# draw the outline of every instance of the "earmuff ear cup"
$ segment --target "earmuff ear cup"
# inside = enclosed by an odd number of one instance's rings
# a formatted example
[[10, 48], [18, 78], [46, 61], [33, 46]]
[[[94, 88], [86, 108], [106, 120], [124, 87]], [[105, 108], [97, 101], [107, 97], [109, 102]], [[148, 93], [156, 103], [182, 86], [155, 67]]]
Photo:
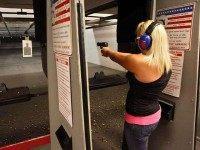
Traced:
[[152, 22], [148, 27], [143, 35], [138, 38], [137, 37], [137, 41], [138, 47], [141, 48], [139, 49], [143, 51], [145, 50], [149, 50], [151, 47], [152, 43], [152, 39], [151, 34], [156, 26], [160, 25], [160, 23], [156, 21], [154, 22]]
[[140, 49], [141, 50], [147, 50], [151, 47], [152, 39], [150, 35], [144, 34], [141, 36], [140, 36], [137, 42], [138, 42], [138, 46]]

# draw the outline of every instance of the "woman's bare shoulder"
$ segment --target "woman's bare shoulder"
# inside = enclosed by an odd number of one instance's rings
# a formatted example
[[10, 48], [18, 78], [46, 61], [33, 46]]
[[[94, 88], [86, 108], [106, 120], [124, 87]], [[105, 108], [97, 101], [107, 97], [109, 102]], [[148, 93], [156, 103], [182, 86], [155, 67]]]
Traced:
[[140, 64], [145, 64], [145, 60], [144, 62], [145, 58], [144, 60], [144, 55], [140, 53], [141, 54], [132, 54], [130, 55], [130, 59], [134, 60], [137, 65]]

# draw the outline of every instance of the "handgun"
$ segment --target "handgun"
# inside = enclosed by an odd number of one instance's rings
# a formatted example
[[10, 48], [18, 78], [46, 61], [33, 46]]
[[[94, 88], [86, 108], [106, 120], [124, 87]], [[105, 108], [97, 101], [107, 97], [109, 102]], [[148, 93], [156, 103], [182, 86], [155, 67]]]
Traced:
[[98, 41], [97, 46], [100, 46], [101, 50], [103, 47], [108, 47], [108, 43], [106, 42], [99, 42]]

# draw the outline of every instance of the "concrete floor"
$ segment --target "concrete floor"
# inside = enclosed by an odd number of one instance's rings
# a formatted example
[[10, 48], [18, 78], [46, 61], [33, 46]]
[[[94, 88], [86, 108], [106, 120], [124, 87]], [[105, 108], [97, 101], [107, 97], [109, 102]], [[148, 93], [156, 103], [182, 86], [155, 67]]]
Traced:
[[[92, 131], [93, 145], [93, 149], [96, 150], [119, 150], [121, 145], [122, 136], [123, 124], [124, 104], [128, 87], [127, 83], [123, 85], [111, 87], [95, 90], [90, 91], [91, 116]], [[93, 76], [95, 72], [98, 72], [103, 71], [106, 75], [117, 74], [121, 74], [122, 72], [110, 69], [105, 67], [99, 66], [89, 63], [88, 66], [89, 73], [89, 77]], [[110, 93], [117, 93], [111, 95]]]
[[[128, 85], [119, 85], [121, 86], [110, 87], [108, 88], [91, 91], [90, 96], [91, 96], [90, 101], [91, 99], [91, 118], [92, 128], [93, 144], [93, 148], [96, 150], [120, 150], [120, 148], [122, 140], [123, 120], [124, 108], [124, 102], [126, 95]], [[112, 95], [110, 93], [117, 93]]]
[[26, 140], [49, 134], [49, 124], [48, 107], [48, 103], [47, 96], [45, 95], [43, 96], [35, 97], [30, 100], [32, 101], [22, 102], [24, 103], [19, 103], [3, 106], [0, 107], [0, 147], [6, 145], [17, 143]]

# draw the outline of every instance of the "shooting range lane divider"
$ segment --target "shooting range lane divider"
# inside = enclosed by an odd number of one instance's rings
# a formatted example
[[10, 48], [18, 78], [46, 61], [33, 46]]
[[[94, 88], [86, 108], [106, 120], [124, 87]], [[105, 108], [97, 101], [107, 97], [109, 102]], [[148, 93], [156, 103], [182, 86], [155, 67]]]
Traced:
[[86, 60], [85, 51], [84, 34], [84, 29], [85, 31], [83, 20], [84, 16], [82, 15], [84, 14], [83, 9], [82, 3], [78, 2], [80, 3], [77, 3], [78, 22], [78, 26], [79, 42], [80, 60], [81, 71], [82, 87], [83, 107], [84, 114], [85, 136], [86, 148], [87, 150], [91, 150], [91, 143], [92, 139], [91, 134], [89, 129], [91, 129], [90, 124], [90, 117], [88, 116], [89, 114], [89, 107], [88, 109], [89, 104], [88, 99], [89, 99], [88, 95], [89, 91], [88, 92], [87, 71]]
[[[103, 71], [99, 71], [101, 72], [95, 72], [94, 76], [93, 77], [89, 79], [90, 89], [90, 90], [94, 90], [103, 88], [115, 86], [125, 84], [128, 82], [125, 76], [126, 76], [125, 73], [116, 74], [110, 75], [105, 75]], [[108, 42], [97, 42], [97, 46], [101, 47], [99, 48], [102, 49], [104, 47], [108, 47]]]
[[8, 89], [4, 83], [0, 83], [0, 106], [11, 104], [23, 102], [30, 101], [32, 97], [36, 97], [44, 95], [47, 95], [48, 93], [49, 92], [36, 93], [32, 94], [31, 92], [30, 94], [30, 89], [27, 87], [20, 87]]
[[167, 0], [163, 1], [156, 1], [156, 19], [163, 21], [164, 24], [169, 37], [169, 47], [171, 55], [172, 63], [172, 75], [167, 87], [164, 92], [161, 96], [161, 101], [165, 105], [163, 109], [162, 105], [161, 105], [164, 115], [171, 121], [168, 122], [161, 120], [159, 127], [155, 133], [151, 137], [152, 139], [149, 146], [150, 149], [161, 149], [159, 150], [169, 149], [194, 150], [195, 148], [196, 135], [195, 134], [196, 117], [197, 117], [196, 111], [198, 98], [199, 88], [198, 90], [199, 82], [199, 25], [199, 1], [193, 0]]
[[41, 146], [46, 145], [50, 143], [50, 135], [46, 135], [44, 136], [43, 136], [36, 138], [28, 140], [14, 144], [3, 147], [0, 148], [0, 150], [30, 150]]
[[7, 85], [3, 83], [1, 83], [0, 88], [0, 106], [3, 106], [4, 105], [16, 103], [23, 102], [31, 100], [31, 95], [28, 87], [21, 87], [9, 89], [5, 86]]
[[103, 71], [99, 71], [101, 72], [96, 72], [94, 75], [94, 77], [89, 79], [90, 86], [90, 90], [95, 90], [103, 88], [115, 86], [125, 84], [128, 82], [125, 76], [125, 74], [122, 74], [118, 75], [120, 74], [109, 75], [105, 75]]
[[[85, 39], [83, 35], [82, 35], [85, 29], [84, 26], [84, 19], [82, 15], [83, 14], [84, 6], [77, 3], [83, 3], [83, 1], [75, 0], [70, 0], [52, 1], [48, 0], [47, 3], [47, 17], [50, 19], [47, 19], [48, 28], [47, 33], [48, 61], [49, 105], [50, 121], [51, 145], [51, 149], [59, 150], [62, 149], [62, 142], [59, 142], [59, 131], [63, 134], [66, 130], [65, 138], [68, 134], [69, 139], [72, 138], [72, 146], [74, 150], [88, 150], [93, 148], [90, 145], [91, 138], [90, 137], [90, 120], [89, 116], [90, 114], [88, 109], [89, 101], [88, 102], [89, 97], [88, 95], [89, 89], [87, 85], [87, 70], [85, 58], [83, 54], [84, 52], [84, 44], [79, 42]], [[63, 10], [67, 10], [70, 6], [70, 12], [63, 14], [63, 17], [56, 17], [56, 14]], [[56, 25], [56, 21], [60, 20], [70, 16], [70, 20]], [[60, 59], [55, 59], [55, 54], [58, 54]], [[64, 86], [71, 90], [69, 91], [65, 90]], [[62, 125], [65, 130], [59, 130]], [[54, 20], [55, 23], [52, 27], [52, 19]], [[60, 7], [63, 9], [56, 9]], [[54, 6], [58, 4], [58, 7]], [[82, 13], [82, 14], [78, 14], [78, 12]], [[87, 140], [87, 146], [85, 145]], [[55, 18], [53, 19], [53, 15]], [[67, 63], [63, 62], [67, 61]], [[67, 150], [69, 149], [67, 146]]]

